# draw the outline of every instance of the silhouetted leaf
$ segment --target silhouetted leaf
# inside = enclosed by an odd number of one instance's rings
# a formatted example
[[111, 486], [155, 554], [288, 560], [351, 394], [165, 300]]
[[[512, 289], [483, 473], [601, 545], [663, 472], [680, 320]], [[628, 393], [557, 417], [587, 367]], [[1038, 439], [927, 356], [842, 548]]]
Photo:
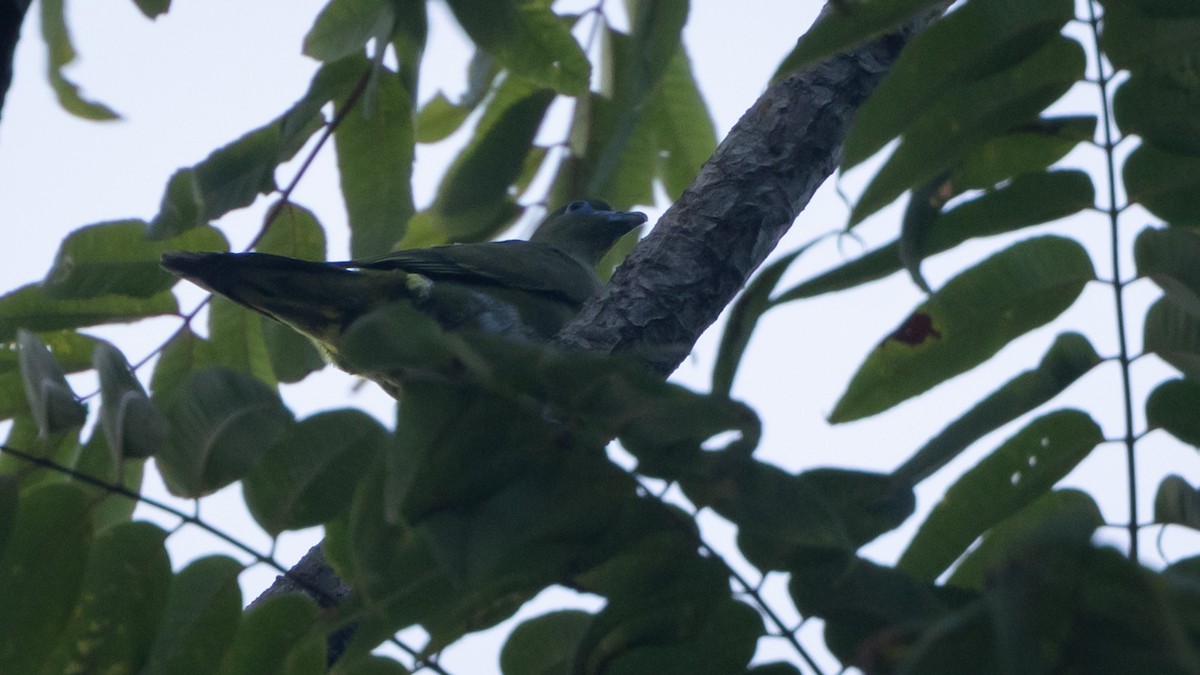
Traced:
[[1130, 203], [1140, 204], [1156, 216], [1173, 225], [1200, 226], [1200, 158], [1169, 153], [1147, 144], [1141, 144], [1128, 155], [1122, 169], [1122, 175]]
[[832, 423], [846, 422], [879, 413], [985, 361], [1017, 337], [1056, 318], [1072, 304], [1095, 273], [1086, 251], [1075, 241], [1050, 235], [1026, 240], [1000, 252], [947, 282], [872, 351], [848, 386], [829, 417]]
[[125, 220], [85, 226], [76, 230], [63, 239], [53, 265], [44, 282], [45, 293], [56, 299], [88, 299], [110, 294], [147, 298], [169, 290], [178, 280], [162, 269], [159, 263], [162, 253], [172, 250], [228, 251], [228, 243], [219, 231], [208, 227], [195, 228], [168, 240], [149, 240], [145, 235], [147, 224], [140, 220]]
[[150, 317], [178, 313], [178, 305], [174, 295], [167, 291], [145, 298], [112, 295], [82, 300], [59, 300], [49, 297], [42, 285], [31, 284], [17, 288], [0, 298], [0, 340], [12, 340], [20, 327], [37, 333], [112, 323], [127, 323]]
[[65, 629], [54, 652], [42, 667], [42, 673], [75, 671], [80, 673], [139, 672], [145, 663], [159, 625], [171, 577], [170, 562], [164, 545], [166, 533], [157, 526], [144, 522], [126, 522], [101, 531], [97, 535], [88, 561], [81, 592], [70, 622]]
[[348, 508], [354, 489], [383, 448], [387, 434], [383, 427], [371, 417], [356, 410], [344, 409], [317, 414], [290, 427], [271, 447], [245, 478], [244, 493], [247, 504], [259, 524], [273, 536], [287, 530], [322, 524]]
[[520, 0], [500, 3], [489, 0], [448, 0], [448, 5], [467, 34], [479, 47], [486, 50], [515, 74], [567, 94], [578, 95], [586, 91], [590, 75], [590, 63], [565, 23], [541, 0]]
[[[411, 182], [414, 147], [414, 92], [407, 89], [398, 73], [380, 65], [372, 76], [375, 88], [369, 100], [359, 100], [334, 133], [340, 181], [351, 228], [351, 256], [357, 258], [386, 253], [404, 234], [406, 226], [414, 211]], [[361, 67], [366, 71], [367, 61], [358, 57]], [[345, 105], [345, 98], [340, 98], [339, 105]]]
[[211, 367], [191, 374], [173, 394], [167, 414], [171, 429], [167, 444], [157, 457], [159, 468], [169, 488], [177, 495], [200, 496], [210, 493], [244, 476], [254, 464], [283, 433], [290, 421], [290, 414], [283, 406], [275, 392], [250, 376], [226, 369]]
[[80, 95], [78, 86], [64, 76], [63, 70], [75, 60], [76, 55], [66, 24], [64, 8], [65, 0], [45, 0], [40, 3], [42, 36], [48, 50], [48, 61], [47, 76], [61, 106], [66, 111], [80, 118], [99, 121], [120, 119], [119, 115], [103, 104], [85, 99]]
[[1046, 493], [1104, 439], [1101, 429], [1087, 414], [1076, 410], [1060, 410], [1045, 415], [1033, 421], [968, 471], [949, 488], [922, 525], [897, 564], [897, 568], [919, 579], [933, 580], [948, 567], [984, 532]]
[[235, 560], [222, 556], [210, 556], [195, 560], [172, 578], [159, 626], [146, 666], [141, 672], [146, 675], [204, 675], [215, 672], [225, 652], [233, 642], [242, 618], [240, 589], [236, 580], [243, 567]]
[[1139, 275], [1148, 277], [1163, 289], [1172, 302], [1195, 315], [1200, 316], [1200, 231], [1184, 227], [1168, 228], [1145, 228], [1138, 236], [1134, 245], [1134, 257]]
[[21, 495], [10, 535], [0, 557], [0, 606], [5, 608], [0, 614], [0, 673], [36, 673], [53, 648], [60, 633], [68, 623], [84, 578], [91, 542], [92, 531], [85, 494], [74, 486], [59, 483], [43, 485], [28, 489]]
[[285, 594], [271, 597], [249, 609], [238, 629], [237, 634], [221, 662], [219, 675], [318, 675], [326, 672], [326, 649], [322, 631], [317, 628], [318, 608], [311, 598], [297, 594]]
[[570, 672], [573, 667], [579, 642], [591, 623], [593, 615], [579, 610], [560, 610], [529, 619], [518, 625], [508, 637], [500, 654], [501, 671], [506, 675], [534, 673]]
[[1147, 312], [1145, 319], [1143, 344], [1146, 352], [1154, 353], [1188, 377], [1200, 379], [1200, 315], [1190, 313], [1173, 300], [1171, 296], [1166, 296], [1155, 302]]
[[101, 343], [95, 349], [95, 367], [100, 378], [101, 412], [100, 422], [110, 451], [114, 457], [145, 458], [157, 453], [166, 443], [168, 430], [166, 421], [155, 407], [134, 375], [123, 355], [108, 343]]
[[[940, 214], [930, 228], [925, 246], [927, 257], [948, 250], [969, 239], [999, 234], [1068, 216], [1094, 204], [1094, 189], [1090, 177], [1083, 171], [1064, 170], [1015, 176], [1009, 183], [959, 204]], [[780, 294], [774, 304], [778, 304], [852, 287], [887, 276], [902, 268], [898, 242], [892, 242], [798, 285]]]
[[862, 193], [849, 218], [848, 226], [853, 226], [890, 203], [910, 187], [921, 184], [955, 165], [966, 155], [996, 136], [1035, 119], [1044, 108], [1055, 101], [1084, 76], [1085, 55], [1078, 42], [1059, 36], [1049, 41], [1039, 50], [1012, 67], [974, 82], [941, 99], [905, 130], [898, 146]]
[[914, 455], [895, 471], [895, 475], [916, 484], [944, 466], [981, 437], [1046, 402], [1065, 389], [1100, 362], [1100, 357], [1084, 336], [1072, 332], [1059, 335], [1036, 368], [1022, 373], [1011, 379], [946, 427], [936, 436], [921, 447]]
[[46, 345], [33, 332], [18, 330], [20, 369], [26, 399], [41, 438], [47, 438], [54, 433], [81, 426], [86, 419], [87, 409], [79, 400], [67, 382], [62, 370], [55, 361]]
[[1151, 429], [1162, 428], [1178, 439], [1200, 449], [1200, 381], [1192, 379], [1176, 379], [1163, 382], [1150, 393], [1145, 403], [1147, 424]]
[[393, 0], [331, 0], [319, 13], [313, 26], [305, 37], [303, 48], [304, 54], [320, 61], [330, 62], [354, 55], [362, 55], [365, 46], [372, 38], [381, 41], [375, 48], [382, 49], [394, 28], [396, 20]]
[[1073, 0], [974, 0], [961, 6], [913, 37], [877, 88], [859, 110], [846, 142], [841, 168], [847, 170], [874, 154], [893, 138], [913, 126], [940, 103], [963, 95], [974, 83], [1015, 66], [1057, 36], [1063, 25], [1074, 17]]

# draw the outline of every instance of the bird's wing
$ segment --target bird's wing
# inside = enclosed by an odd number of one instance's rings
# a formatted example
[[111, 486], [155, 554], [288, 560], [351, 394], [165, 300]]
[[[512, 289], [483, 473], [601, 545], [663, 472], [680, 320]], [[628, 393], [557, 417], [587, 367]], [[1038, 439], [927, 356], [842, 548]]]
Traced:
[[599, 281], [594, 272], [558, 249], [544, 244], [514, 240], [498, 242], [454, 245], [396, 251], [377, 258], [335, 264], [350, 269], [375, 270], [399, 270], [422, 275], [434, 281], [454, 281], [467, 284], [488, 285], [558, 296], [579, 304], [598, 291]]

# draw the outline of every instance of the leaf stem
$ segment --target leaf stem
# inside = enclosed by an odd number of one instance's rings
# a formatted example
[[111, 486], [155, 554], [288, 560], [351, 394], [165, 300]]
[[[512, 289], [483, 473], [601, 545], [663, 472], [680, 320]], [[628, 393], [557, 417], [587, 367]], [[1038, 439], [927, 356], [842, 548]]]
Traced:
[[1103, 53], [1100, 48], [1100, 19], [1097, 15], [1095, 0], [1088, 0], [1089, 20], [1097, 62], [1097, 83], [1100, 95], [1104, 134], [1105, 165], [1108, 185], [1108, 206], [1106, 211], [1109, 221], [1112, 273], [1111, 285], [1113, 289], [1119, 348], [1118, 361], [1120, 365], [1125, 426], [1123, 441], [1125, 446], [1129, 518], [1126, 527], [1129, 538], [1129, 558], [1135, 561], [1139, 560], [1139, 541], [1137, 471], [1135, 451], [1136, 437], [1134, 429], [1130, 359], [1127, 343], [1123, 289], [1120, 270], [1119, 226], [1118, 217], [1122, 209], [1117, 206], [1116, 175], [1113, 134], [1108, 87], [1113, 75], [1105, 72]]

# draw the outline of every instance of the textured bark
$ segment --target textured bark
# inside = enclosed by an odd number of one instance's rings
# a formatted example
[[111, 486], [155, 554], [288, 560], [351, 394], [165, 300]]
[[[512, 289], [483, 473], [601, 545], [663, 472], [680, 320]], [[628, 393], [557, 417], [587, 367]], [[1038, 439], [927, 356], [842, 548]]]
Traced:
[[771, 86], [742, 117], [677, 202], [670, 207], [649, 234], [616, 271], [602, 294], [592, 299], [556, 339], [558, 347], [604, 353], [631, 352], [664, 377], [677, 368], [701, 335], [770, 253], [839, 162], [843, 144], [854, 115], [885, 74], [911, 36], [939, 16], [940, 8], [923, 14], [896, 33], [876, 39], [847, 54], [838, 55]]
[[[921, 15], [898, 32], [880, 38], [800, 72], [770, 87], [737, 123], [689, 187], [615, 273], [603, 293], [587, 303], [582, 313], [563, 330], [554, 343], [561, 348], [606, 353], [633, 352], [652, 369], [664, 375], [671, 373], [772, 250], [840, 160], [841, 148], [854, 114], [877, 85], [912, 35], [926, 27], [940, 14], [941, 8]], [[318, 545], [295, 566], [308, 574], [324, 564]], [[255, 602], [282, 591], [307, 589], [281, 578]], [[335, 661], [342, 645], [330, 639], [330, 659]]]

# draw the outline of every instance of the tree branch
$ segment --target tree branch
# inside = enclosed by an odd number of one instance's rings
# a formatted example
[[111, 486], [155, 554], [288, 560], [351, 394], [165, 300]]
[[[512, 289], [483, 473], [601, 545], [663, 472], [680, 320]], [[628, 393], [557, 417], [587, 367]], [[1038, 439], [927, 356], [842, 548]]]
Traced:
[[711, 325], [783, 236], [840, 160], [842, 146], [855, 113], [881, 80], [911, 37], [934, 21], [944, 8], [938, 7], [924, 13], [899, 30], [799, 72], [769, 87], [733, 128], [692, 183], [616, 271], [601, 295], [593, 298], [555, 340], [558, 347], [604, 353], [631, 352], [665, 377], [685, 359], [702, 332]]

